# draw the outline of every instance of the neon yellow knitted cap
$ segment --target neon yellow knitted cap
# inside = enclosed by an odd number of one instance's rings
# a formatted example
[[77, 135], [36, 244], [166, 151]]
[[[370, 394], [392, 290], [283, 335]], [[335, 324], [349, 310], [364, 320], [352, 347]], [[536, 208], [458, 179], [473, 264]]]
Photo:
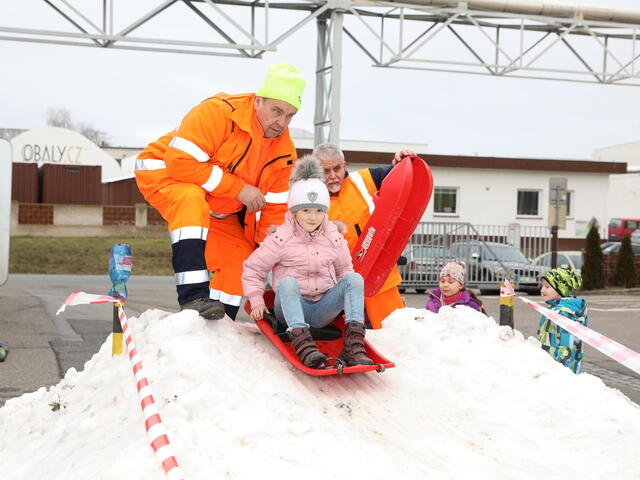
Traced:
[[261, 87], [256, 91], [256, 95], [258, 96], [285, 101], [295, 107], [299, 110], [301, 105], [301, 99], [306, 83], [301, 74], [294, 66], [284, 63], [277, 63], [270, 66], [267, 77]]

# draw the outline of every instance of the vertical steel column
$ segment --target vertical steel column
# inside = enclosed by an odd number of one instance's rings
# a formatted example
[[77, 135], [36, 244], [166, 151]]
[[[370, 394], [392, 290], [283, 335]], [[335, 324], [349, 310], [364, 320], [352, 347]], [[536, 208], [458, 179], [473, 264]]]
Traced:
[[327, 74], [328, 43], [327, 17], [322, 15], [317, 18], [317, 47], [316, 70], [316, 99], [314, 119], [314, 145], [318, 145], [324, 143], [328, 140], [324, 127], [327, 122], [326, 107], [327, 94], [325, 78]]
[[340, 138], [340, 116], [342, 61], [342, 36], [344, 13], [341, 11], [333, 10], [330, 19], [331, 25], [327, 26], [327, 18], [322, 16], [317, 19], [317, 48], [316, 71], [316, 102], [314, 120], [314, 145], [329, 141], [339, 146]]
[[341, 113], [340, 109], [341, 101], [342, 54], [342, 37], [344, 14], [342, 11], [333, 11], [331, 20], [332, 22], [332, 58], [330, 102], [330, 117], [331, 121], [330, 126], [329, 141], [334, 144], [339, 146], [340, 138], [340, 127]]

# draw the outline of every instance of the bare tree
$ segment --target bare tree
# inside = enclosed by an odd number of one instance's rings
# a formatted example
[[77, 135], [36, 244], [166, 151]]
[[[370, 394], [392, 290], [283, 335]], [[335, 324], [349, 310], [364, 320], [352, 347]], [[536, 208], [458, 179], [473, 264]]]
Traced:
[[59, 107], [55, 108], [51, 107], [47, 110], [47, 125], [51, 126], [64, 128], [76, 131], [80, 133], [99, 146], [107, 146], [110, 138], [106, 132], [98, 129], [86, 122], [81, 122], [76, 124], [72, 121], [70, 112], [64, 107]]
[[87, 123], [81, 122], [78, 126], [77, 130], [83, 135], [96, 144], [100, 146], [104, 146], [108, 145], [109, 137], [107, 133], [103, 131], [98, 129]]
[[59, 107], [55, 108], [51, 107], [47, 111], [47, 125], [50, 126], [64, 128], [74, 130], [74, 125], [71, 119], [70, 112], [64, 107]]

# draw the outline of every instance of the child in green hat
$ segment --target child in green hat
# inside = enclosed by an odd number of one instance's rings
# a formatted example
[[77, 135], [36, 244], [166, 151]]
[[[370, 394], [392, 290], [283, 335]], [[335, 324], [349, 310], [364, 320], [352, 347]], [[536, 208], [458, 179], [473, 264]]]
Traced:
[[[583, 284], [579, 273], [567, 267], [561, 267], [550, 270], [541, 280], [541, 295], [551, 310], [555, 311], [568, 318], [587, 326], [588, 322], [586, 301], [571, 294]], [[555, 360], [570, 368], [575, 373], [579, 373], [583, 355], [582, 350], [582, 342], [570, 333], [558, 326], [546, 317], [542, 316], [539, 322], [538, 331], [538, 337], [543, 349], [549, 353]]]

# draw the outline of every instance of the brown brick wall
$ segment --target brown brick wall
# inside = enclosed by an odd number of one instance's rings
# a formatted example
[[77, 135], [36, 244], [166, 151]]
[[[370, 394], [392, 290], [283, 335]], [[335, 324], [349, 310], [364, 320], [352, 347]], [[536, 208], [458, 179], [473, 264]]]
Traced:
[[103, 225], [135, 225], [135, 207], [129, 206], [103, 206]]
[[24, 224], [53, 225], [53, 205], [41, 204], [20, 203], [18, 213], [18, 224]]
[[147, 224], [150, 225], [166, 225], [167, 223], [162, 217], [158, 211], [154, 208], [149, 206], [147, 210]]
[[563, 250], [583, 250], [586, 246], [586, 238], [558, 238], [558, 250], [562, 251]]
[[[604, 255], [604, 273], [605, 279], [608, 285], [614, 285], [614, 275], [618, 258], [618, 253], [614, 254], [608, 254]], [[639, 286], [640, 284], [640, 255], [634, 255], [637, 278], [636, 281]]]

